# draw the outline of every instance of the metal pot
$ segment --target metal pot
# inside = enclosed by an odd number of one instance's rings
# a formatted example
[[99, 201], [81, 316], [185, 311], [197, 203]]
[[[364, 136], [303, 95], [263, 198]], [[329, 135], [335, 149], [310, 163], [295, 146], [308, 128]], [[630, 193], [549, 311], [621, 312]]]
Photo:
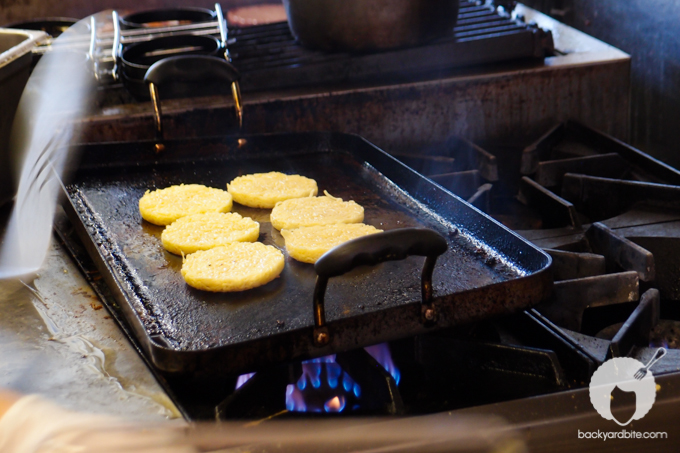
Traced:
[[151, 28], [161, 25], [167, 22], [188, 22], [192, 23], [213, 21], [216, 17], [215, 12], [204, 8], [175, 8], [173, 9], [160, 9], [133, 13], [120, 18], [120, 24], [122, 29]]
[[283, 0], [292, 33], [303, 46], [315, 49], [330, 51], [342, 50], [347, 51], [368, 51], [418, 45], [432, 39], [442, 36], [451, 31], [457, 20], [460, 0]]
[[120, 63], [120, 76], [125, 86], [137, 99], [144, 100], [149, 99], [149, 93], [143, 79], [148, 69], [156, 62], [169, 57], [183, 55], [208, 55], [217, 56], [223, 50], [218, 39], [212, 36], [181, 35], [166, 36], [133, 44], [124, 48], [121, 54]]

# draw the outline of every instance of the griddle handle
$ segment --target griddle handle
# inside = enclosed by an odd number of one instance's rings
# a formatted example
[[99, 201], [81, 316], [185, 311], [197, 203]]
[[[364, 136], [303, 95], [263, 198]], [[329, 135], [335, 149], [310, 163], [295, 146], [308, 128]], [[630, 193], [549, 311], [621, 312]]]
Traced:
[[161, 151], [164, 147], [163, 143], [164, 137], [162, 122], [162, 113], [158, 87], [165, 84], [174, 83], [195, 83], [209, 81], [226, 82], [230, 85], [234, 97], [240, 127], [242, 122], [242, 109], [238, 81], [240, 77], [240, 73], [237, 68], [225, 59], [206, 55], [184, 55], [165, 58], [154, 63], [147, 71], [144, 77], [144, 82], [148, 85], [153, 105], [156, 137], [156, 151]]
[[205, 55], [184, 55], [165, 58], [153, 64], [147, 71], [144, 78], [145, 83], [153, 83], [159, 86], [168, 83], [182, 82], [186, 83], [191, 82], [201, 82], [210, 80], [215, 81], [225, 81], [231, 83], [240, 80], [240, 73], [236, 67], [223, 58]]
[[387, 261], [402, 260], [410, 256], [425, 256], [426, 260], [423, 268], [421, 280], [422, 300], [422, 319], [424, 323], [429, 324], [436, 322], [436, 314], [433, 304], [432, 275], [437, 258], [448, 249], [448, 245], [443, 236], [433, 230], [421, 228], [404, 228], [362, 237], [353, 240], [336, 247], [324, 254], [315, 264], [317, 276], [313, 302], [315, 326], [314, 333], [314, 343], [319, 346], [324, 346], [330, 342], [330, 336], [325, 321], [324, 297], [328, 281], [331, 277], [343, 275], [359, 266], [366, 265], [372, 266]]

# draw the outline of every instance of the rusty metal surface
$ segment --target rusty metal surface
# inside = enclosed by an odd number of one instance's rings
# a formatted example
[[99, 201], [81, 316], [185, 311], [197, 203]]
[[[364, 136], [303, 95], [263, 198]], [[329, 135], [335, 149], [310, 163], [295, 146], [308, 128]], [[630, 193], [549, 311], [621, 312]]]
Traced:
[[605, 257], [601, 255], [589, 253], [577, 253], [551, 249], [544, 250], [553, 258], [553, 271], [555, 281], [566, 280], [588, 277], [605, 274]]
[[651, 289], [642, 294], [639, 304], [614, 337], [610, 346], [610, 353], [608, 358], [615, 357], [624, 357], [629, 355], [634, 347], [645, 347], [649, 345], [651, 337], [651, 333], [653, 329], [659, 321], [660, 311], [660, 300], [659, 291], [655, 289]]
[[[580, 173], [579, 169], [584, 168], [586, 175], [613, 178], [620, 178], [624, 176], [630, 179], [657, 183], [680, 184], [680, 171], [605, 133], [584, 125], [576, 121], [570, 120], [558, 125], [545, 134], [537, 141], [525, 148], [522, 155], [522, 170], [526, 175], [539, 171], [541, 161], [549, 161], [562, 167], [562, 171], [556, 176], [563, 177], [565, 173]], [[612, 162], [611, 166], [598, 161], [611, 154], [618, 155], [627, 162]], [[576, 160], [571, 158], [581, 158]]]
[[610, 274], [556, 282], [554, 286], [554, 295], [549, 300], [537, 307], [537, 310], [561, 327], [580, 332], [583, 312], [586, 308], [636, 301], [639, 296], [639, 278], [636, 272], [631, 271], [614, 274]]
[[641, 204], [634, 207], [634, 208], [616, 217], [605, 220], [601, 223], [614, 230], [622, 228], [631, 228], [639, 226], [649, 225], [663, 223], [675, 222], [680, 220], [680, 212], [677, 210], [670, 210], [666, 207], [662, 207], [650, 205]]
[[[656, 274], [655, 287], [659, 289], [663, 300], [680, 300], [680, 275], [677, 270], [680, 269], [680, 223], [676, 220], [655, 224], [645, 224], [615, 229], [616, 233], [625, 237], [653, 254], [656, 267]], [[677, 215], [677, 211], [666, 211], [668, 219]]]
[[585, 214], [593, 221], [599, 221], [620, 215], [630, 209], [637, 203], [653, 204], [677, 208], [680, 203], [680, 186], [674, 185], [623, 180], [567, 173], [564, 177], [562, 188], [562, 197], [573, 203], [578, 211]]
[[606, 340], [599, 337], [594, 337], [577, 332], [562, 328], [562, 331], [581, 345], [596, 359], [596, 363], [601, 363], [605, 361], [608, 353], [609, 352], [610, 340]]
[[[619, 137], [626, 137], [628, 132], [627, 65], [626, 61], [598, 66], [583, 66], [514, 71], [509, 67], [495, 73], [481, 74], [470, 71], [469, 77], [451, 75], [441, 80], [373, 87], [324, 88], [317, 91], [303, 90], [253, 95], [244, 97], [244, 132], [249, 133], [292, 132], [327, 130], [360, 134], [388, 151], [410, 151], [426, 148], [432, 143], [445, 142], [453, 133], [477, 142], [521, 136], [522, 140], [541, 132], [556, 122], [572, 117]], [[217, 134], [237, 128], [230, 99], [216, 98], [176, 100], [164, 108], [169, 138], [192, 137]], [[103, 142], [148, 139], [153, 133], [152, 108], [147, 104], [108, 107], [87, 120], [89, 128], [83, 140], [89, 142]]]
[[608, 258], [614, 263], [623, 269], [635, 271], [639, 274], [641, 280], [647, 282], [654, 281], [656, 273], [656, 268], [653, 254], [633, 242], [618, 234], [601, 223], [597, 222], [590, 226], [586, 232], [585, 235], [593, 251], [602, 255]]
[[[548, 294], [551, 279], [545, 272], [551, 260], [537, 249], [361, 139], [337, 134], [290, 135], [250, 137], [246, 146], [239, 150], [235, 138], [175, 142], [159, 157], [151, 151], [152, 143], [93, 146], [86, 150], [84, 168], [69, 189], [71, 206], [80, 218], [74, 220], [108, 281], [119, 293], [118, 299], [152, 363], [168, 371], [205, 371], [231, 373], [251, 370], [272, 362], [323, 355], [427, 331], [420, 321], [420, 259], [386, 263], [371, 269], [359, 269], [330, 282], [326, 300], [328, 324], [333, 331], [333, 342], [324, 348], [312, 345], [312, 293], [315, 274], [312, 266], [288, 259], [282, 277], [264, 287], [238, 294], [209, 294], [186, 287], [179, 273], [181, 258], [166, 253], [158, 240], [162, 229], [141, 221], [136, 202], [147, 189], [181, 183], [201, 183], [220, 188], [238, 174], [275, 170], [302, 174], [314, 178], [334, 196], [355, 200], [366, 208], [365, 222], [387, 230], [412, 226], [433, 228], [446, 236], [450, 250], [439, 259], [434, 274], [435, 304], [439, 310], [438, 327], [463, 323], [511, 312], [536, 303]], [[261, 222], [261, 241], [283, 249], [283, 239], [268, 223], [268, 212], [237, 206], [237, 212]]]
[[[548, 230], [530, 230], [518, 232], [524, 237], [536, 245], [547, 249], [558, 248], [560, 253], [570, 252], [591, 252], [599, 247], [599, 253], [605, 255], [611, 269], [612, 265], [640, 271], [641, 279], [651, 280], [646, 268], [654, 264], [653, 280], [655, 288], [659, 289], [663, 300], [680, 300], [680, 276], [677, 271], [680, 267], [680, 214], [677, 209], [644, 203], [635, 205], [628, 211], [600, 223], [612, 233], [603, 234], [607, 240], [604, 244], [593, 229], [587, 236], [586, 234], [592, 226], [588, 225], [577, 231], [572, 228], [563, 228]], [[637, 196], [636, 191], [620, 192], [612, 190], [607, 200], [610, 205], [619, 197], [626, 202], [632, 196]], [[558, 256], [553, 256], [556, 277], [560, 276], [562, 261]], [[614, 244], [604, 246], [608, 242], [613, 240]], [[623, 180], [624, 185], [629, 183]]]
[[[488, 380], [502, 380], [512, 385], [519, 394], [528, 392], [524, 387], [528, 385], [534, 389], [538, 386], [548, 386], [554, 389], [567, 387], [567, 379], [555, 353], [548, 350], [517, 345], [507, 345], [453, 338], [435, 334], [419, 336], [416, 343], [416, 354], [425, 371], [436, 376], [453, 376], [457, 383], [472, 379], [480, 379], [480, 369], [488, 372], [493, 376]], [[529, 382], [512, 380], [518, 376], [529, 378]], [[488, 389], [489, 394], [495, 390]]]
[[569, 226], [576, 228], [581, 228], [581, 223], [580, 218], [573, 204], [555, 194], [528, 177], [522, 177], [520, 184], [520, 190], [518, 195], [518, 199], [529, 206], [534, 207], [540, 212], [543, 222], [544, 228], [555, 228]]
[[582, 344], [567, 330], [557, 326], [534, 308], [500, 321], [505, 327], [512, 326], [522, 345], [543, 349], [549, 349], [556, 353], [569, 380], [583, 381], [588, 380], [598, 365], [602, 361], [593, 355], [589, 348]]
[[552, 187], [561, 186], [564, 174], [571, 173], [588, 174], [616, 178], [622, 178], [630, 167], [621, 156], [615, 153], [609, 153], [607, 154], [554, 160], [539, 162], [535, 177], [536, 181], [543, 186], [548, 187]]

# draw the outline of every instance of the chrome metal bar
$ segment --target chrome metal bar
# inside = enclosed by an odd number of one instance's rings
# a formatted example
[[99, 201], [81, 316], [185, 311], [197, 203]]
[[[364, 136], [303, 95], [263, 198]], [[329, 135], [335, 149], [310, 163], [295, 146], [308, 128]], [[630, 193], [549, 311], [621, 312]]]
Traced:
[[[143, 35], [138, 35], [130, 37], [125, 37], [123, 34], [122, 40], [122, 44], [128, 44], [147, 41], [149, 40], [166, 36], [171, 36], [175, 35], [178, 31], [170, 31], [162, 33], [151, 33]], [[207, 28], [205, 29], [198, 29], [186, 34], [190, 34], [199, 36], [217, 34], [217, 28]]]
[[97, 31], [96, 24], [96, 20], [95, 16], [90, 16], [90, 44], [88, 54], [88, 58], [92, 64], [92, 68], [93, 74], [96, 80], [99, 81], [99, 62], [95, 57], [97, 36], [96, 35]]
[[[213, 29], [217, 31], [219, 27], [219, 23], [216, 20], [211, 22], [204, 22], [181, 25], [161, 27], [134, 29], [128, 29], [123, 31], [123, 36], [126, 37], [138, 36], [150, 34], [189, 31], [207, 28]], [[103, 37], [107, 37], [105, 34]]]
[[118, 70], [117, 66], [118, 60], [119, 49], [121, 45], [120, 42], [121, 37], [120, 34], [120, 25], [118, 13], [114, 10], [112, 13], [113, 22], [114, 36], [111, 54], [114, 64], [112, 71], [112, 75], [114, 80], [118, 80]]
[[97, 39], [96, 33], [97, 33], [95, 16], [90, 16], [90, 28], [91, 32], [90, 41], [90, 45], [88, 55], [89, 59], [93, 61], [94, 59], [96, 47]]
[[[227, 62], [232, 62], [228, 47], [228, 28], [227, 23], [223, 15], [222, 9], [220, 3], [215, 3], [215, 9], [218, 20], [220, 36], [221, 38], [221, 45], [224, 50], [224, 56]], [[239, 123], [239, 131], [241, 131], [243, 127], [243, 106], [240, 86], [237, 80], [231, 83], [231, 89], [234, 102], [235, 108]]]
[[221, 39], [221, 44], [224, 49], [228, 48], [227, 47], [227, 29], [226, 24], [221, 7], [220, 3], [215, 3], [215, 9], [218, 20], [218, 26]]
[[[65, 45], [69, 44], [77, 48], [82, 47], [91, 57], [96, 57], [97, 48], [113, 47], [118, 39], [118, 45], [129, 44], [147, 41], [156, 38], [173, 35], [179, 33], [186, 33], [199, 36], [218, 34], [223, 35], [220, 26], [220, 21], [197, 23], [175, 26], [124, 30], [120, 29], [117, 12], [114, 11], [115, 16], [113, 20], [114, 32], [91, 33], [90, 38], [76, 37], [63, 37], [60, 42]], [[51, 44], [51, 39], [46, 44], [36, 48], [33, 53], [43, 54], [49, 51]], [[118, 60], [111, 51], [112, 59], [105, 57], [99, 61], [107, 61]], [[226, 23], [222, 15], [217, 17], [222, 19], [226, 28]], [[95, 28], [94, 18], [91, 18], [91, 23]], [[226, 31], [223, 42], [226, 47]]]
[[[219, 25], [218, 21], [213, 21], [209, 22], [204, 22], [181, 25], [148, 28], [120, 30], [120, 35], [122, 40], [129, 38], [140, 36], [152, 36], [158, 34], [183, 32], [207, 29], [213, 30], [214, 34], [219, 32]], [[98, 39], [100, 41], [107, 41], [113, 39], [115, 35], [115, 32], [100, 32]], [[85, 40], [80, 36], [64, 37], [59, 42], [68, 43], [73, 42], [75, 43], [82, 42]]]

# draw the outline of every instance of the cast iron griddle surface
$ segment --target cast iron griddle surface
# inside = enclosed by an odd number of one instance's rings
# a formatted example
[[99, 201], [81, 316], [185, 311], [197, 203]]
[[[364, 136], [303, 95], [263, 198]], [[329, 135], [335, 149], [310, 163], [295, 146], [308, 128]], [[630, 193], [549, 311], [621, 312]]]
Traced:
[[[195, 351], [247, 341], [313, 325], [312, 296], [316, 276], [313, 265], [297, 262], [286, 255], [283, 237], [269, 223], [269, 210], [248, 208], [235, 203], [232, 210], [260, 222], [261, 231], [259, 240], [282, 250], [287, 260], [281, 276], [263, 287], [238, 293], [211, 293], [193, 289], [186, 285], [180, 273], [182, 258], [166, 252], [162, 247], [160, 237], [163, 228], [143, 221], [138, 211], [138, 200], [146, 191], [182, 183], [196, 183], [223, 189], [236, 176], [250, 173], [276, 171], [307, 176], [316, 179], [321, 193], [325, 190], [334, 196], [354, 200], [365, 208], [365, 222], [383, 230], [407, 227], [427, 227], [437, 230], [447, 238], [450, 248], [438, 261], [433, 277], [435, 297], [458, 292], [520, 277], [524, 273], [489, 255], [490, 251], [457, 232], [456, 228], [430, 212], [370, 166], [356, 160], [347, 152], [317, 152], [263, 155], [252, 158], [199, 159], [182, 163], [160, 162], [153, 166], [104, 168], [80, 172], [67, 190], [74, 205], [89, 231], [102, 239], [98, 249], [114, 264], [113, 272], [116, 279], [138, 297], [130, 302], [142, 321], [149, 336], [175, 350]], [[403, 261], [385, 263], [372, 268], [364, 267], [330, 281], [327, 291], [326, 310], [328, 322], [420, 301], [420, 275], [424, 258], [411, 257]]]

